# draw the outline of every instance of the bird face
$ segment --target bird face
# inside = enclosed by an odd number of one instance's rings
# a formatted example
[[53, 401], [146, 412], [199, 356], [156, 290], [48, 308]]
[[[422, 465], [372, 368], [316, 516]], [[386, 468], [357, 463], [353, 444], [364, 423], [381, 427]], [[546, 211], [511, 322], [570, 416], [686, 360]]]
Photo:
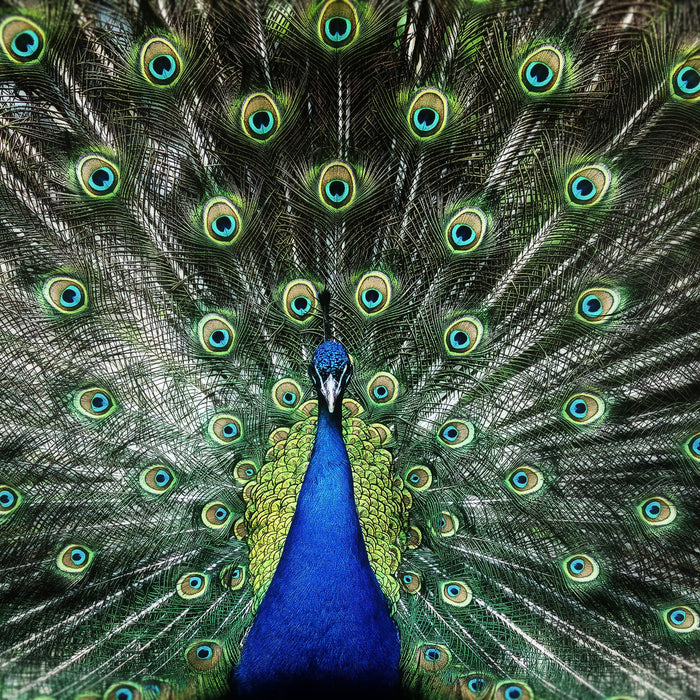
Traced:
[[326, 402], [329, 412], [333, 413], [336, 403], [340, 400], [353, 372], [352, 365], [348, 353], [342, 345], [334, 341], [325, 341], [318, 346], [315, 352], [309, 370], [311, 378], [319, 394]]

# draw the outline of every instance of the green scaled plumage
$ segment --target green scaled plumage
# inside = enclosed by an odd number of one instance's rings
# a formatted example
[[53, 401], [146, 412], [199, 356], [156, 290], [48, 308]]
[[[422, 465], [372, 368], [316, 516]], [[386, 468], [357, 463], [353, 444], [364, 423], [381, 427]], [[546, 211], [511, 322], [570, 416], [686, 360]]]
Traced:
[[351, 354], [355, 370], [342, 409], [360, 521], [372, 564], [400, 632], [402, 687], [414, 696], [516, 700], [534, 698], [700, 698], [699, 621], [700, 322], [700, 10], [691, 2], [487, 1], [189, 2], [17, 2], [0, 7], [0, 692], [2, 700], [181, 700], [225, 696], [243, 644], [281, 553], [313, 443], [317, 410], [307, 368], [326, 328]]

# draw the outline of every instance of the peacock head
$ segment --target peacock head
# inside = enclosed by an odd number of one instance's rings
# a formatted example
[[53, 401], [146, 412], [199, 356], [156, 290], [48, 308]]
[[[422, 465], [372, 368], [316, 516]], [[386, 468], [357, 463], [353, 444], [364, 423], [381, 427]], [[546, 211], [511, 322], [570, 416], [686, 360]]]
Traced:
[[309, 370], [311, 378], [319, 394], [326, 402], [329, 412], [333, 413], [336, 402], [342, 399], [342, 395], [352, 375], [353, 370], [351, 360], [343, 345], [335, 341], [325, 341], [316, 348]]

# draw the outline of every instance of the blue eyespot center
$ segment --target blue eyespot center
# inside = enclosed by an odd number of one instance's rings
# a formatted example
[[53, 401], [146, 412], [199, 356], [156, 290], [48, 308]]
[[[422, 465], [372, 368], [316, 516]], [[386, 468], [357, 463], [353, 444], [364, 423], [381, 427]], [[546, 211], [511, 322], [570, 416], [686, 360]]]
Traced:
[[292, 405], [296, 402], [297, 398], [296, 393], [288, 391], [283, 394], [282, 399], [283, 402], [288, 405]]
[[476, 231], [470, 226], [466, 224], [455, 224], [451, 230], [451, 240], [458, 246], [466, 246], [474, 242], [476, 238]]
[[380, 386], [375, 387], [373, 391], [375, 398], [380, 399], [386, 398], [388, 394], [388, 388], [382, 385], [378, 385]]
[[467, 348], [470, 344], [470, 339], [468, 333], [460, 329], [452, 331], [449, 336], [449, 341], [452, 348], [456, 350], [461, 350]]
[[512, 480], [513, 485], [517, 488], [524, 488], [528, 483], [528, 476], [526, 472], [521, 470], [517, 472], [513, 475]]
[[413, 579], [413, 576], [409, 574], [405, 574], [402, 579], [404, 584], [408, 585], [412, 583]]
[[383, 295], [380, 290], [374, 288], [370, 288], [363, 291], [361, 297], [364, 305], [368, 308], [374, 308], [378, 306], [383, 300]]
[[414, 112], [413, 121], [414, 126], [421, 132], [427, 132], [433, 130], [438, 124], [440, 117], [437, 111], [430, 107], [421, 107]]
[[92, 396], [90, 404], [92, 409], [97, 413], [103, 412], [109, 408], [109, 399], [105, 394], [101, 392], [97, 392]]
[[164, 486], [168, 484], [171, 480], [171, 475], [167, 471], [163, 469], [159, 469], [156, 474], [154, 479], [156, 483], [160, 486]]
[[594, 183], [588, 177], [579, 176], [572, 182], [572, 190], [575, 198], [581, 201], [588, 201], [596, 195], [597, 189]]
[[211, 333], [209, 337], [209, 341], [212, 346], [217, 348], [221, 348], [227, 346], [230, 341], [230, 333], [225, 329], [217, 329]]
[[442, 654], [440, 650], [436, 648], [427, 648], [424, 653], [426, 660], [433, 662], [437, 661], [441, 658]]
[[328, 182], [325, 186], [325, 192], [328, 199], [335, 203], [339, 203], [343, 201], [348, 197], [350, 189], [348, 183], [343, 180], [336, 179]]
[[16, 500], [16, 496], [12, 491], [5, 489], [0, 492], [0, 507], [8, 508], [14, 504]]
[[344, 41], [349, 37], [352, 30], [352, 25], [349, 19], [344, 17], [335, 16], [326, 20], [324, 27], [325, 36], [332, 42], [337, 43]]
[[213, 651], [211, 647], [207, 645], [202, 645], [196, 648], [196, 654], [197, 657], [202, 660], [207, 660], [213, 657]]
[[485, 678], [471, 678], [468, 683], [468, 689], [473, 693], [480, 693], [485, 689], [487, 684]]
[[603, 309], [603, 305], [599, 297], [594, 294], [589, 294], [582, 300], [582, 310], [585, 315], [591, 318], [595, 318], [601, 315]]
[[111, 169], [103, 166], [95, 169], [91, 174], [89, 178], [89, 183], [93, 190], [100, 192], [105, 192], [109, 190], [115, 182], [115, 176]]
[[414, 473], [409, 476], [409, 480], [413, 483], [418, 483], [420, 480], [420, 476], [416, 473]]
[[588, 407], [586, 402], [582, 399], [575, 399], [570, 406], [570, 410], [573, 416], [577, 418], [585, 418], [588, 412]]
[[240, 578], [241, 574], [241, 571], [238, 567], [231, 572], [231, 578], [235, 578], [234, 579]]
[[214, 233], [221, 238], [228, 238], [232, 236], [236, 229], [236, 221], [231, 215], [226, 214], [218, 216], [212, 223], [211, 226]]
[[691, 444], [691, 449], [694, 454], [698, 456], [700, 456], [700, 437], [697, 437], [699, 438], [694, 439]]
[[645, 505], [644, 510], [646, 516], [651, 519], [657, 519], [661, 512], [661, 505], [658, 501], [654, 500], [649, 502]]
[[11, 49], [17, 56], [21, 56], [23, 58], [29, 58], [37, 52], [40, 46], [40, 40], [38, 35], [34, 30], [26, 29], [17, 33], [11, 43]]
[[61, 305], [67, 308], [72, 308], [79, 305], [82, 300], [82, 294], [78, 287], [74, 285], [68, 285], [60, 295]]
[[222, 430], [223, 435], [227, 438], [232, 438], [236, 436], [239, 432], [238, 427], [235, 423], [232, 422], [225, 425]]
[[255, 134], [262, 135], [269, 133], [272, 129], [274, 125], [274, 117], [271, 111], [267, 110], [257, 110], [248, 117], [248, 124]]
[[133, 692], [130, 688], [122, 687], [115, 690], [115, 700], [133, 700], [134, 696]]
[[681, 609], [676, 609], [671, 612], [669, 616], [672, 622], [677, 625], [681, 625], [686, 619], [687, 615], [685, 611]]
[[215, 512], [215, 518], [219, 520], [224, 520], [228, 515], [228, 511], [224, 508], [220, 507]]
[[308, 297], [304, 296], [296, 296], [292, 301], [291, 305], [293, 309], [297, 314], [301, 316], [307, 314], [311, 308], [312, 302]]
[[570, 570], [575, 574], [579, 574], [583, 571], [585, 567], [585, 561], [581, 558], [576, 558], [569, 563]]
[[552, 80], [554, 73], [550, 67], [544, 63], [539, 61], [532, 61], [526, 69], [526, 77], [529, 84], [535, 88], [541, 88], [547, 85]]
[[199, 576], [191, 576], [188, 582], [190, 587], [195, 590], [200, 588], [203, 584], [203, 579]]
[[174, 58], [168, 54], [161, 54], [154, 57], [149, 63], [149, 70], [151, 74], [156, 80], [164, 81], [173, 77], [177, 69], [177, 64]]
[[443, 430], [442, 437], [446, 440], [452, 442], [456, 440], [460, 432], [453, 426], [449, 426]]
[[504, 693], [504, 697], [508, 700], [520, 700], [523, 695], [523, 691], [519, 686], [513, 685], [514, 686], [509, 686], [505, 689]]
[[446, 592], [448, 596], [453, 597], [455, 597], [460, 594], [460, 590], [459, 586], [453, 584], [448, 586]]
[[245, 475], [249, 477], [255, 476], [254, 475], [255, 473], [253, 469], [251, 468], [249, 468], [245, 470]]
[[691, 66], [686, 66], [678, 72], [676, 83], [681, 92], [688, 95], [694, 95], [700, 91], [700, 72]]
[[71, 561], [76, 565], [80, 565], [84, 563], [87, 558], [87, 553], [83, 550], [78, 548], [74, 548], [70, 555]]

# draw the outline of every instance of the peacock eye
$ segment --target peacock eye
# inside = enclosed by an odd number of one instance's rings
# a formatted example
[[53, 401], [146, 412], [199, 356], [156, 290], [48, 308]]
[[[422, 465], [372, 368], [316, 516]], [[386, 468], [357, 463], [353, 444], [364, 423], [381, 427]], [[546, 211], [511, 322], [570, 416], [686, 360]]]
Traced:
[[230, 200], [224, 197], [217, 197], [208, 201], [204, 208], [203, 219], [204, 231], [209, 238], [219, 244], [228, 245], [234, 241], [240, 232], [241, 226], [240, 216], [236, 208]]
[[686, 444], [686, 449], [689, 455], [696, 460], [700, 460], [700, 433], [697, 433], [688, 440]]
[[399, 583], [402, 590], [412, 595], [416, 594], [421, 589], [421, 580], [419, 575], [415, 572], [406, 572], [401, 575]]
[[445, 332], [444, 341], [445, 347], [449, 355], [465, 355], [473, 351], [479, 343], [483, 335], [483, 327], [479, 319], [470, 316], [466, 316], [459, 319], [450, 325]]
[[564, 61], [564, 56], [556, 47], [549, 45], [541, 47], [529, 55], [523, 63], [520, 73], [521, 82], [525, 90], [530, 93], [539, 94], [550, 92], [558, 85]]
[[682, 64], [678, 65], [673, 71], [671, 80], [672, 92], [676, 97], [687, 100], [694, 100], [700, 98], [700, 55], [695, 55]]
[[408, 118], [410, 127], [415, 135], [421, 138], [428, 138], [436, 135], [441, 131], [446, 121], [447, 113], [447, 100], [444, 94], [434, 89], [423, 89], [415, 96], [409, 108]]
[[176, 83], [182, 72], [182, 61], [173, 44], [168, 40], [162, 37], [155, 37], [146, 42], [141, 51], [141, 62], [142, 72], [147, 81], [154, 85], [161, 87], [169, 87]]
[[675, 519], [677, 513], [674, 505], [666, 499], [659, 497], [655, 497], [645, 501], [639, 506], [638, 510], [642, 518], [645, 522], [653, 527], [668, 525]]
[[381, 272], [376, 271], [364, 274], [357, 285], [356, 300], [361, 311], [367, 315], [377, 314], [386, 308], [389, 303], [391, 296], [391, 283], [388, 277]]
[[189, 664], [196, 670], [200, 672], [206, 672], [215, 669], [221, 661], [223, 654], [222, 647], [217, 642], [211, 641], [198, 642], [188, 647], [186, 654], [186, 658]]
[[107, 690], [104, 696], [104, 700], [142, 700], [142, 694], [140, 688], [134, 684], [120, 683], [112, 686]]
[[596, 324], [605, 322], [609, 320], [618, 307], [620, 302], [620, 295], [616, 290], [603, 288], [597, 288], [584, 291], [579, 297], [576, 306], [576, 316], [580, 319], [587, 322]]
[[395, 377], [389, 373], [385, 372], [380, 372], [373, 376], [367, 386], [367, 392], [370, 399], [373, 403], [382, 405], [390, 403], [395, 400], [398, 393], [398, 383]]
[[698, 613], [688, 606], [683, 605], [671, 608], [665, 611], [664, 616], [665, 621], [668, 627], [674, 631], [684, 633], [690, 632], [698, 628], [699, 622]]
[[317, 306], [317, 294], [316, 289], [312, 283], [306, 280], [298, 279], [289, 283], [284, 290], [283, 297], [284, 309], [288, 317], [299, 323], [303, 323], [308, 321], [312, 318]]
[[220, 580], [222, 585], [230, 590], [238, 590], [244, 585], [246, 576], [245, 575], [245, 567], [239, 566], [233, 564], [226, 567], [221, 571]]
[[474, 436], [474, 428], [473, 424], [467, 421], [457, 420], [450, 420], [443, 424], [438, 431], [438, 440], [444, 445], [451, 448], [463, 447], [471, 442]]
[[143, 489], [150, 493], [157, 494], [163, 494], [172, 488], [175, 483], [175, 478], [174, 474], [170, 468], [164, 465], [154, 465], [147, 468], [141, 472], [139, 479], [140, 484]]
[[434, 644], [424, 644], [417, 648], [415, 654], [415, 659], [419, 668], [429, 673], [436, 673], [442, 670], [450, 661], [450, 654], [445, 646]]
[[100, 155], [94, 154], [89, 154], [80, 158], [76, 165], [76, 172], [80, 183], [84, 191], [90, 196], [104, 198], [113, 196], [118, 190], [120, 178], [117, 166]]
[[75, 313], [81, 311], [86, 308], [87, 302], [87, 294], [84, 286], [77, 280], [69, 278], [55, 277], [46, 281], [43, 288], [43, 295], [47, 302], [56, 310], [62, 313], [69, 314]]
[[329, 0], [321, 11], [319, 21], [319, 32], [322, 40], [329, 46], [336, 49], [345, 47], [355, 39], [358, 26], [358, 19], [355, 9], [352, 4], [344, 0]]
[[530, 494], [539, 490], [543, 484], [542, 474], [538, 469], [528, 466], [524, 466], [512, 471], [507, 478], [506, 483], [515, 493], [522, 494]]
[[570, 176], [567, 183], [567, 194], [570, 202], [575, 205], [586, 206], [596, 203], [605, 194], [609, 187], [611, 177], [610, 172], [606, 167], [600, 164], [596, 164], [579, 169]]
[[198, 325], [198, 334], [200, 343], [205, 350], [213, 354], [223, 355], [230, 353], [235, 337], [235, 333], [233, 328], [228, 321], [218, 314], [211, 313], [204, 316], [200, 321]]
[[602, 399], [592, 394], [585, 393], [581, 393], [573, 396], [566, 402], [563, 413], [566, 418], [572, 422], [579, 425], [585, 425], [590, 424], [600, 419], [603, 414], [605, 409], [605, 405]]
[[441, 594], [444, 601], [449, 604], [458, 607], [465, 607], [472, 601], [472, 593], [470, 588], [464, 583], [460, 581], [450, 581], [442, 584], [441, 590]]
[[229, 522], [231, 515], [230, 509], [224, 504], [220, 502], [212, 502], [205, 505], [201, 513], [202, 522], [208, 527], [212, 529], [219, 529], [224, 527]]
[[433, 531], [441, 537], [450, 537], [457, 533], [459, 526], [459, 521], [457, 516], [447, 511], [442, 511], [441, 513], [433, 518], [431, 524]]
[[242, 426], [239, 419], [229, 414], [217, 414], [209, 421], [208, 430], [210, 437], [220, 444], [228, 445], [238, 440], [242, 437]]
[[484, 677], [478, 676], [474, 676], [467, 681], [467, 687], [472, 694], [478, 695], [485, 691], [488, 685], [487, 681]]
[[533, 694], [530, 688], [525, 683], [510, 681], [501, 681], [496, 687], [494, 695], [494, 700], [532, 700]]
[[31, 63], [39, 60], [42, 56], [45, 44], [44, 34], [40, 27], [29, 19], [19, 16], [9, 16], [0, 25], [0, 35], [4, 51], [11, 60], [17, 63]]
[[249, 95], [244, 102], [242, 108], [242, 122], [243, 128], [247, 135], [255, 140], [264, 141], [272, 137], [278, 128], [280, 120], [279, 112], [276, 104], [270, 95], [261, 92]]
[[85, 571], [92, 561], [92, 552], [85, 547], [79, 545], [73, 544], [62, 549], [57, 558], [57, 566], [63, 571], [69, 573], [79, 573]]
[[107, 390], [93, 387], [79, 392], [74, 396], [74, 405], [80, 413], [92, 418], [103, 418], [111, 414], [116, 407], [113, 399], [111, 395]]
[[569, 557], [563, 563], [565, 573], [572, 581], [579, 582], [588, 582], [594, 580], [599, 574], [599, 567], [596, 561], [592, 557], [582, 554]]
[[13, 488], [7, 485], [0, 485], [0, 518], [14, 511], [18, 507], [21, 500], [20, 494]]
[[481, 209], [474, 207], [469, 207], [460, 210], [448, 223], [446, 229], [446, 235], [448, 244], [455, 253], [464, 253], [472, 251], [478, 247], [482, 240], [486, 230], [487, 222], [486, 217]]
[[286, 410], [295, 408], [301, 403], [302, 391], [300, 385], [295, 381], [291, 379], [284, 379], [277, 382], [274, 386], [272, 392], [273, 400], [278, 407]]
[[176, 590], [179, 596], [184, 599], [192, 599], [202, 595], [207, 591], [209, 578], [204, 574], [197, 572], [191, 572], [185, 574], [179, 578], [176, 584]]
[[235, 470], [235, 478], [240, 483], [247, 483], [254, 477], [257, 471], [257, 468], [255, 463], [249, 460], [243, 460], [236, 465]]
[[324, 167], [321, 172], [319, 179], [319, 189], [321, 200], [328, 206], [334, 209], [340, 209], [346, 207], [353, 201], [356, 187], [355, 182], [355, 178], [352, 170], [347, 164], [340, 162], [332, 162]]
[[426, 466], [415, 466], [407, 474], [405, 480], [408, 486], [417, 491], [427, 490], [432, 485], [432, 473]]

